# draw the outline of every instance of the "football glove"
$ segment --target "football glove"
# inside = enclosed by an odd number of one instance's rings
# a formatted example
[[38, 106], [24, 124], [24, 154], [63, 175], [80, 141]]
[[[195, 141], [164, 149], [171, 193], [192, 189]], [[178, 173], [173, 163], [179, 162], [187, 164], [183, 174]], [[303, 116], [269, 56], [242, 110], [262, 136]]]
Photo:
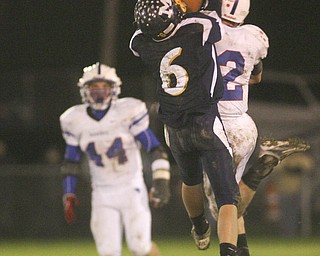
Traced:
[[158, 208], [162, 207], [168, 203], [170, 199], [171, 196], [169, 182], [170, 184], [170, 180], [168, 179], [154, 179], [152, 183], [152, 187], [150, 191], [150, 201], [153, 206], [153, 207]]
[[79, 203], [79, 201], [75, 195], [75, 194], [68, 193], [63, 196], [64, 213], [64, 217], [66, 221], [68, 224], [72, 224], [76, 219], [76, 215], [75, 208], [78, 207]]

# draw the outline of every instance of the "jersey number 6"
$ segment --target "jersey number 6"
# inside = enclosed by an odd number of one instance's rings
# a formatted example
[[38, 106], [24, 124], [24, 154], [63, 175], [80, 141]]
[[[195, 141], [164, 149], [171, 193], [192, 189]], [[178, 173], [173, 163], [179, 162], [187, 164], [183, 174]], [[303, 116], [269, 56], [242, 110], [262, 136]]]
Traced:
[[187, 86], [189, 78], [187, 71], [182, 67], [178, 65], [172, 65], [172, 63], [176, 58], [180, 56], [182, 52], [182, 48], [180, 46], [169, 51], [162, 59], [162, 60], [160, 64], [160, 75], [162, 82], [162, 87], [166, 93], [167, 93], [173, 96], [178, 96], [184, 92]]

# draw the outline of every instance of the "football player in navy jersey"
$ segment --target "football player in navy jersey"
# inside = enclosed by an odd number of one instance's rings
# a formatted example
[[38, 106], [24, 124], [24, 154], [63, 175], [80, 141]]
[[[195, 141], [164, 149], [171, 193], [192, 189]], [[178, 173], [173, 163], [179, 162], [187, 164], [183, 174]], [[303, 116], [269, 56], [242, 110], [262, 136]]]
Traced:
[[219, 212], [217, 228], [221, 256], [235, 256], [237, 237], [237, 208], [240, 196], [238, 186], [233, 171], [233, 162], [232, 153], [218, 112], [217, 103], [223, 94], [223, 81], [217, 62], [216, 50], [214, 44], [221, 39], [221, 33], [217, 15], [214, 11], [209, 15], [197, 12], [187, 14], [186, 6], [183, 1], [161, 0], [138, 0], [135, 6], [134, 15], [138, 29], [131, 38], [130, 48], [152, 71], [156, 86], [157, 96], [160, 105], [159, 114], [165, 126], [166, 141], [181, 171], [182, 181], [182, 198], [192, 224], [192, 234], [197, 247], [201, 250], [208, 249], [210, 242], [210, 226], [204, 215], [204, 201], [202, 183], [204, 170], [208, 176], [217, 201]]

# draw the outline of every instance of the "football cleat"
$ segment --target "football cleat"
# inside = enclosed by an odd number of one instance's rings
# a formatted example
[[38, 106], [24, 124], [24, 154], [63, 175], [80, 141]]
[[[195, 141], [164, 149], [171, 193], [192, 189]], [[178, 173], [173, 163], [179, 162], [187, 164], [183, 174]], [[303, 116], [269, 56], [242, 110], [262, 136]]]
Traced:
[[263, 139], [260, 145], [260, 149], [259, 158], [265, 155], [269, 155], [273, 156], [277, 158], [279, 162], [290, 155], [294, 153], [304, 152], [310, 148], [310, 145], [301, 139], [299, 138], [290, 138], [286, 140]]
[[192, 227], [191, 234], [194, 240], [196, 245], [199, 250], [205, 250], [209, 248], [210, 244], [211, 228], [209, 224], [208, 230], [204, 233], [205, 234], [200, 235], [196, 233], [194, 226]]

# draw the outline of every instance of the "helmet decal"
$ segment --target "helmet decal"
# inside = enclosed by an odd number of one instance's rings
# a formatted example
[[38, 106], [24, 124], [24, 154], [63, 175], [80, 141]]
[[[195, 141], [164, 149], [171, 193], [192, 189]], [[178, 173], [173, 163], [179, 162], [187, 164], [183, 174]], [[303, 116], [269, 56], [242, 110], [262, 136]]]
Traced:
[[172, 3], [172, 1], [170, 0], [160, 0], [160, 2], [164, 5], [160, 6], [159, 11], [159, 15], [163, 15], [164, 14], [169, 17], [170, 15], [170, 13], [169, 8]]
[[176, 26], [181, 20], [186, 10], [186, 8], [180, 0], [176, 2], [172, 0], [138, 0], [135, 6], [134, 11], [134, 18], [138, 28], [147, 36], [151, 37], [156, 40], [162, 40], [169, 36], [174, 30]]
[[235, 0], [234, 4], [231, 10], [230, 14], [234, 15], [238, 5], [239, 1], [240, 0]]
[[222, 0], [221, 11], [221, 18], [235, 23], [240, 24], [239, 25], [243, 23], [246, 17], [249, 13], [250, 4], [250, 0]]
[[98, 73], [100, 76], [101, 72], [101, 63], [99, 61], [98, 66]]

